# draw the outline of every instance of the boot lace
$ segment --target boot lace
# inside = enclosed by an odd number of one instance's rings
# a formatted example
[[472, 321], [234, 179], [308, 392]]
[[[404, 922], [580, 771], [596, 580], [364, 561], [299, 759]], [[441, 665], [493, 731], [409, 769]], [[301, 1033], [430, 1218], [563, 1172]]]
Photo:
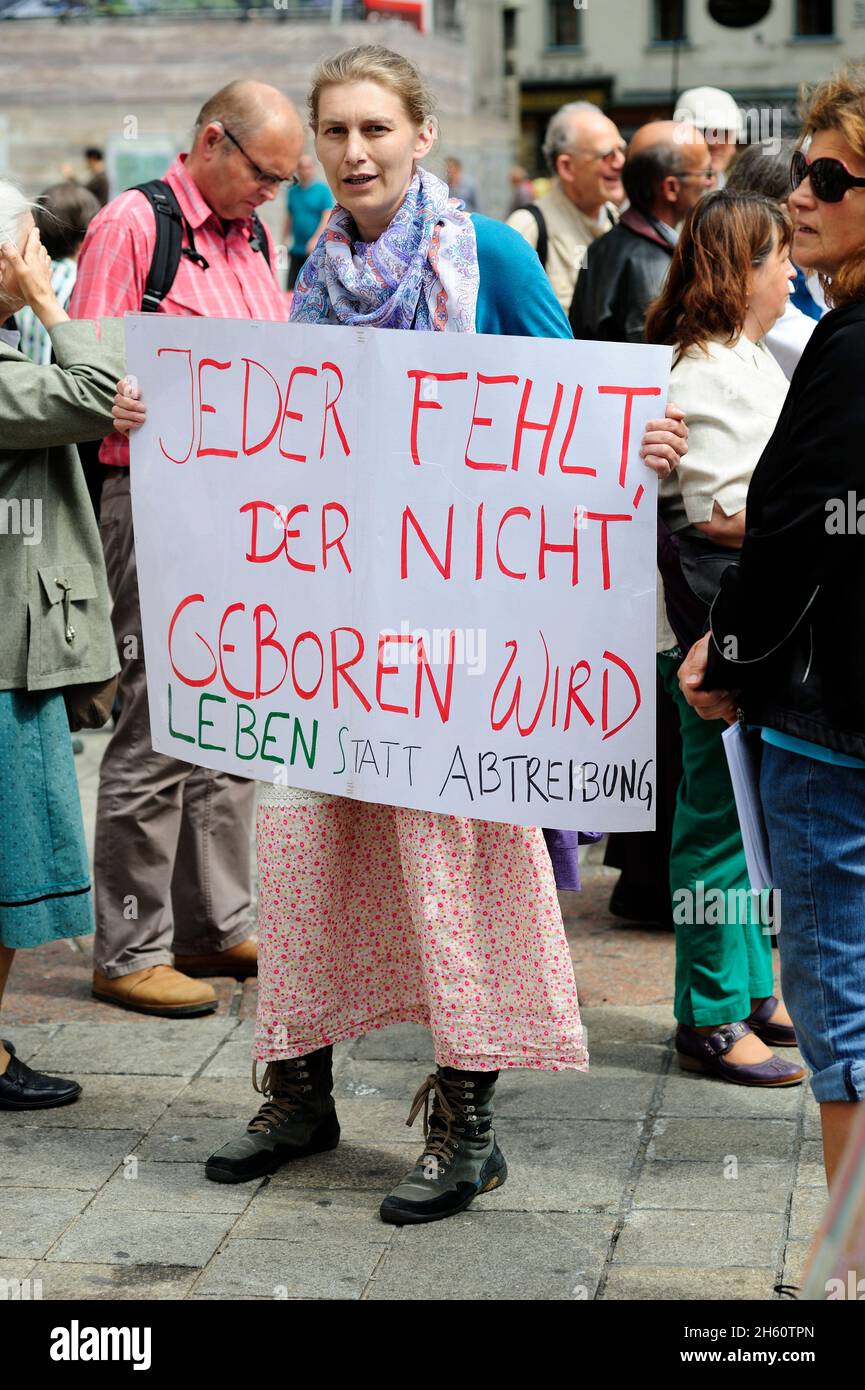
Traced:
[[303, 1094], [312, 1090], [312, 1086], [308, 1084], [309, 1072], [306, 1068], [307, 1058], [302, 1057], [268, 1064], [259, 1085], [257, 1075], [257, 1062], [253, 1061], [252, 1080], [254, 1090], [265, 1097], [265, 1102], [246, 1129], [250, 1133], [265, 1133], [272, 1126], [282, 1124], [295, 1113], [302, 1103]]
[[[425, 1146], [420, 1162], [434, 1161], [439, 1170], [444, 1169], [453, 1159], [458, 1143], [465, 1135], [465, 1129], [474, 1121], [474, 1083], [470, 1080], [446, 1080], [438, 1072], [430, 1074], [420, 1086], [413, 1100], [406, 1125], [411, 1128], [422, 1108]], [[432, 1097], [432, 1116], [428, 1109]]]

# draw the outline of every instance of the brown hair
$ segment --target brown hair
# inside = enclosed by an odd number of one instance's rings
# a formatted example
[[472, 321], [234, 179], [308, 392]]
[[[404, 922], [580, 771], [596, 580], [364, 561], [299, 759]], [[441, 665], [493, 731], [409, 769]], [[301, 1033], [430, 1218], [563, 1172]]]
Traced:
[[332, 57], [321, 60], [314, 71], [308, 102], [311, 129], [317, 133], [320, 94], [325, 87], [355, 82], [376, 82], [388, 88], [399, 96], [411, 121], [419, 127], [434, 119], [435, 99], [418, 69], [409, 59], [381, 45], [362, 45], [342, 52]]
[[[837, 130], [856, 153], [865, 160], [865, 62], [846, 65], [821, 84], [803, 88], [800, 102], [803, 122], [802, 140], [821, 130]], [[828, 303], [837, 306], [865, 299], [865, 245], [862, 250], [843, 265], [832, 278], [819, 275]]]
[[100, 204], [94, 195], [85, 187], [71, 180], [51, 186], [39, 195], [33, 210], [34, 221], [40, 233], [42, 243], [52, 260], [57, 261], [71, 257], [82, 243], [89, 224], [100, 210]]
[[692, 346], [704, 347], [709, 341], [735, 342], [742, 333], [747, 313], [750, 271], [767, 260], [775, 244], [775, 233], [782, 247], [789, 247], [792, 231], [788, 217], [776, 202], [758, 193], [731, 193], [727, 189], [707, 194], [694, 206], [682, 229], [662, 293], [649, 307], [646, 323], [646, 341], [677, 346], [677, 360]]

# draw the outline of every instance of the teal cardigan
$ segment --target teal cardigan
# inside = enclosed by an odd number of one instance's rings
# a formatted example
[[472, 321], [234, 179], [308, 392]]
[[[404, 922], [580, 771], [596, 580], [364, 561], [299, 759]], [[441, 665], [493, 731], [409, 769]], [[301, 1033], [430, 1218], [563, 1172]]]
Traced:
[[476, 310], [476, 333], [572, 339], [573, 335], [568, 320], [555, 296], [535, 250], [511, 227], [475, 213], [472, 218], [476, 234], [480, 281]]
[[[476, 331], [480, 333], [548, 338], [572, 338], [571, 326], [554, 294], [535, 250], [512, 228], [480, 215], [472, 215], [476, 233], [480, 280], [476, 311]], [[543, 829], [558, 889], [579, 890], [578, 835], [576, 831]], [[580, 834], [579, 839], [590, 841], [599, 838], [598, 833]]]

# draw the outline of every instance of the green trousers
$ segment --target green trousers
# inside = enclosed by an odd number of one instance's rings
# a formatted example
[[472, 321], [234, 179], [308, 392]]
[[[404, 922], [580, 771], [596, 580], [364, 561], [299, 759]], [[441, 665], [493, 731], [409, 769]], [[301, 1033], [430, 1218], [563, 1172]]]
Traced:
[[678, 794], [673, 826], [670, 874], [676, 942], [675, 1018], [692, 1027], [746, 1020], [751, 1011], [751, 998], [765, 998], [773, 993], [772, 947], [764, 901], [751, 893], [737, 814], [722, 739], [724, 721], [705, 721], [690, 707], [679, 689], [677, 674], [680, 659], [659, 654], [658, 663], [664, 685], [678, 706], [682, 738], [683, 775]]

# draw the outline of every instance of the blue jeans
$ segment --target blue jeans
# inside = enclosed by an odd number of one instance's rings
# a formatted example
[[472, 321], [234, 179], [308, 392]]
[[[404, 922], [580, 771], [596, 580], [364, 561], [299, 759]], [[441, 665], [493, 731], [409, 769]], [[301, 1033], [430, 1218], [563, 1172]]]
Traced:
[[780, 944], [782, 992], [795, 1027], [801, 1054], [812, 1072], [812, 1090], [818, 1102], [841, 1101], [853, 1102], [865, 1099], [865, 769], [837, 766], [763, 743], [760, 787], [769, 840], [774, 884], [780, 895]]

